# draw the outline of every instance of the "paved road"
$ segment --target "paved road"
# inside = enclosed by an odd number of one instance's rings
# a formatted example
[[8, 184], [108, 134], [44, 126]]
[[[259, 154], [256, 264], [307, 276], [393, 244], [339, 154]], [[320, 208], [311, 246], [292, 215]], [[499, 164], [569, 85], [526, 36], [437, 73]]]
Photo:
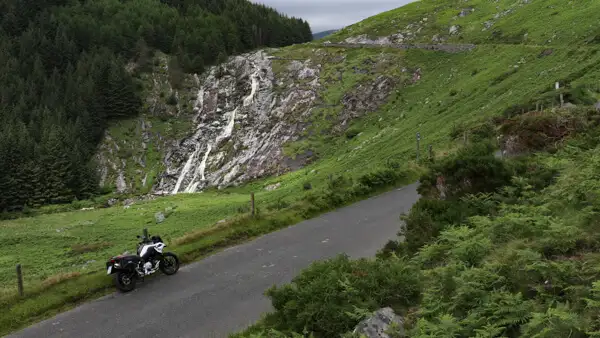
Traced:
[[271, 309], [270, 301], [263, 295], [264, 290], [275, 284], [279, 285], [288, 282], [312, 261], [330, 258], [344, 252], [354, 258], [372, 256], [390, 239], [394, 238], [399, 228], [399, 214], [407, 211], [418, 198], [416, 190], [417, 184], [412, 185], [390, 192], [259, 238], [251, 242], [231, 248], [200, 261], [181, 268], [180, 272], [173, 276], [159, 276], [141, 284], [134, 292], [127, 294], [117, 293], [89, 303], [28, 328], [8, 337], [43, 337], [47, 338], [118, 337], [138, 338], [163, 337], [227, 337], [228, 333], [240, 330], [258, 320], [262, 313]]

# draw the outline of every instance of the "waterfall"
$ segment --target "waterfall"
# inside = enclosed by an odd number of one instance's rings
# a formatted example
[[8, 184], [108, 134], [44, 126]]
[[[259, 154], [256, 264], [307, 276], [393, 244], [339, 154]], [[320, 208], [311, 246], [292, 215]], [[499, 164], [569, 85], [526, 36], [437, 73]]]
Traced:
[[199, 184], [200, 183], [196, 181], [198, 176], [202, 177], [201, 178], [201, 182], [206, 180], [205, 176], [205, 172], [206, 164], [208, 157], [212, 149], [211, 145], [209, 144], [207, 148], [207, 150], [204, 155], [202, 161], [200, 165], [196, 170], [194, 174], [193, 178], [190, 182], [190, 183], [185, 190], [186, 193], [194, 193], [196, 190]]
[[238, 108], [235, 108], [230, 114], [230, 120], [229, 118], [228, 124], [223, 131], [216, 139], [214, 143], [215, 145], [219, 145], [220, 141], [231, 136], [235, 123], [235, 119], [237, 112]]
[[246, 106], [250, 105], [253, 101], [256, 93], [258, 89], [259, 85], [258, 76], [259, 78], [259, 69], [256, 69], [255, 73], [252, 75], [251, 80], [252, 80], [251, 87], [251, 92], [245, 99], [244, 97], [244, 101], [243, 105]]
[[[220, 134], [215, 138], [213, 142], [207, 142], [207, 147], [201, 162], [195, 169], [190, 181], [183, 191], [186, 193], [194, 193], [204, 180], [206, 181], [205, 173], [208, 160], [211, 153], [214, 147], [218, 147], [221, 141], [228, 138], [232, 135], [235, 125], [235, 120], [240, 108], [239, 106], [229, 113], [227, 124]], [[198, 160], [201, 148], [197, 140], [195, 151], [191, 154], [182, 171], [173, 190], [172, 194], [177, 194], [186, 178], [190, 174], [190, 170], [195, 167], [194, 162]], [[243, 107], [247, 107], [253, 103], [260, 86], [260, 67], [253, 64], [254, 72], [251, 76], [251, 91], [249, 95], [243, 98]], [[194, 105], [194, 112], [201, 113], [204, 107], [204, 101], [205, 89], [200, 85], [199, 77], [195, 76], [196, 81], [201, 87], [198, 92]], [[234, 175], [240, 169], [236, 165], [229, 174], [229, 176]], [[215, 87], [218, 88], [219, 83], [217, 78]], [[198, 134], [194, 137], [199, 140]], [[218, 97], [213, 100], [218, 102]], [[199, 129], [196, 133], [200, 133]]]
[[201, 112], [202, 112], [204, 103], [204, 88], [202, 87], [198, 92], [196, 102], [195, 100], [194, 107], [194, 111], [198, 113]]
[[173, 194], [177, 194], [182, 183], [190, 169], [192, 165], [192, 163], [194, 159], [197, 155], [200, 150], [200, 148], [198, 144], [196, 144], [196, 149], [190, 156], [184, 167], [181, 172], [174, 189], [172, 193]]

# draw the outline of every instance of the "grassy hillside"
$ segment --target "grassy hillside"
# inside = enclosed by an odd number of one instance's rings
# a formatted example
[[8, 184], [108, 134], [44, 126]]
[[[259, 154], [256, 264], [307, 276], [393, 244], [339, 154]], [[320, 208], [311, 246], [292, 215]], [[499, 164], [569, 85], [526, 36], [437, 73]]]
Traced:
[[[421, 177], [419, 191], [422, 197], [405, 218], [404, 243], [390, 242], [375, 259], [353, 261], [344, 256], [313, 264], [288, 284], [266, 291], [276, 309], [257, 325], [234, 337], [299, 337], [308, 332], [313, 337], [359, 337], [350, 332], [357, 323], [376, 309], [389, 306], [404, 318], [402, 328], [392, 328], [389, 334], [393, 337], [596, 337], [599, 333], [600, 297], [598, 210], [598, 189], [599, 117], [594, 109], [585, 108], [574, 111], [534, 112], [499, 122], [498, 126], [521, 138], [523, 144], [540, 137], [555, 140], [527, 148], [536, 155], [502, 160], [495, 158], [486, 144], [477, 142], [461, 150], [455, 155], [430, 165], [430, 172]], [[441, 199], [435, 183], [437, 174], [445, 176], [447, 192], [445, 199]], [[558, 138], [554, 130], [571, 125]]]
[[[599, 93], [600, 55], [593, 41], [595, 33], [583, 13], [594, 13], [597, 6], [593, 1], [572, 2], [558, 1], [420, 1], [369, 19], [336, 33], [331, 41], [364, 34], [383, 36], [394, 34], [411, 23], [424, 21], [415, 41], [430, 43], [433, 35], [447, 36], [449, 42], [468, 42], [483, 43], [470, 52], [450, 53], [413, 49], [324, 47], [314, 43], [280, 49], [274, 54], [284, 60], [273, 60], [273, 68], [278, 78], [306, 85], [303, 81], [285, 76], [289, 58], [311, 60], [312, 66], [321, 65], [319, 97], [321, 101], [309, 119], [310, 125], [303, 140], [286, 144], [287, 154], [302, 154], [309, 149], [316, 154], [316, 162], [296, 172], [251, 183], [241, 187], [190, 195], [184, 195], [137, 203], [125, 210], [121, 204], [114, 208], [53, 214], [0, 222], [0, 235], [7, 243], [0, 248], [0, 279], [4, 287], [2, 305], [14, 305], [2, 325], [2, 332], [31, 321], [31, 314], [40, 315], [61, 306], [68, 299], [77, 301], [109, 286], [109, 280], [100, 274], [92, 275], [95, 282], [83, 287], [84, 275], [69, 282], [80, 286], [66, 291], [60, 290], [62, 277], [101, 270], [107, 256], [134, 249], [135, 236], [145, 227], [180, 245], [173, 248], [192, 258], [216, 248], [275, 229], [360, 198], [389, 186], [415, 179], [423, 169], [423, 162], [415, 164], [416, 132], [421, 134], [421, 156], [426, 159], [426, 147], [431, 144], [436, 157], [444, 157], [459, 147], [464, 131], [470, 129], [469, 140], [474, 141], [484, 133], [471, 129], [492, 116], [511, 116], [542, 106], [547, 109], [559, 103], [559, 92], [554, 89], [554, 82], [559, 81], [566, 101], [581, 106], [595, 104]], [[346, 99], [359, 94], [378, 80], [387, 75], [394, 88], [381, 104], [349, 120], [349, 125], [339, 129], [339, 120], [344, 119]], [[14, 265], [18, 262], [24, 265], [26, 287], [41, 292], [26, 302], [14, 298]], [[257, 205], [263, 215], [258, 220], [247, 217], [249, 194], [257, 191]], [[511, 8], [512, 12], [495, 20], [492, 28], [482, 31], [482, 23]], [[154, 213], [168, 209], [172, 212], [164, 223], [155, 225]], [[465, 7], [476, 8], [468, 16], [453, 18]], [[461, 25], [459, 36], [449, 35], [449, 27], [454, 24]], [[528, 33], [527, 44], [510, 38]], [[235, 224], [215, 222], [236, 217], [243, 219]], [[281, 184], [274, 191], [264, 189], [274, 184]], [[128, 121], [110, 131], [122, 130]], [[422, 76], [413, 82], [418, 68]], [[41, 262], [38, 252], [45, 252]], [[569, 20], [577, 16], [575, 25]]]
[[[417, 1], [400, 8], [389, 11], [344, 28], [330, 37], [330, 41], [338, 41], [363, 34], [373, 37], [381, 37], [401, 33], [405, 39], [415, 42], [431, 42], [436, 35], [450, 43], [470, 42], [479, 44], [498, 43], [563, 46], [568, 45], [597, 44], [600, 34], [595, 17], [588, 13], [593, 13], [600, 9], [600, 3], [592, 0], [572, 1], [550, 0], [541, 1], [529, 0], [500, 0], [496, 1], [480, 0], [430, 0], [428, 1]], [[457, 26], [456, 33], [451, 33], [451, 26]]]

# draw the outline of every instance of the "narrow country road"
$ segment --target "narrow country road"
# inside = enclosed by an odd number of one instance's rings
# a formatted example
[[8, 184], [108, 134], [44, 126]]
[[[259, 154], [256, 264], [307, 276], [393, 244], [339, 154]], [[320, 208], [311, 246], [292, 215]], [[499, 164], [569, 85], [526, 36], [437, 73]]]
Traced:
[[163, 337], [192, 337], [196, 338], [226, 337], [230, 333], [243, 329], [260, 318], [262, 313], [271, 309], [270, 301], [262, 294], [266, 289], [275, 284], [280, 285], [289, 281], [312, 262], [345, 253], [354, 258], [372, 256], [389, 240], [395, 238], [400, 226], [399, 215], [409, 210], [419, 197], [416, 191], [417, 183], [410, 185], [259, 238], [251, 242], [231, 248], [200, 261], [181, 268], [180, 272], [173, 276], [159, 276], [139, 285], [136, 290], [128, 294], [116, 293], [86, 304], [7, 337], [43, 337], [47, 338], [118, 337], [138, 338]]

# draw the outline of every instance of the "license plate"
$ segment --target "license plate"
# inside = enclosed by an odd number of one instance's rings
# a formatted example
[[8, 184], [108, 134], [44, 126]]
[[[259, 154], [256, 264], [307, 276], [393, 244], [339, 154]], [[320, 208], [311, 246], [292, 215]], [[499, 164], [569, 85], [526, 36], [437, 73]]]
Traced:
[[111, 274], [112, 268], [112, 266], [109, 266], [107, 271], [107, 275]]

